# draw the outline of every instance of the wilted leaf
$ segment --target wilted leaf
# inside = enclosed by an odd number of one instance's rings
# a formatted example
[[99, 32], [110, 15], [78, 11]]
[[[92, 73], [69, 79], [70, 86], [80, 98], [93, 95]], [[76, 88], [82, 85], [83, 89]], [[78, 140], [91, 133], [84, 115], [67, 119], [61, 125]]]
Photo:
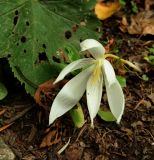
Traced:
[[119, 2], [120, 1], [117, 1], [113, 2], [105, 2], [107, 3], [102, 2], [98, 2], [95, 6], [95, 13], [98, 19], [103, 20], [107, 19], [108, 18], [118, 11], [120, 10], [121, 6]]
[[57, 122], [49, 128], [46, 129], [44, 138], [43, 139], [40, 145], [40, 148], [52, 146], [54, 144], [56, 144], [60, 142], [61, 141], [61, 137], [62, 133], [59, 128], [60, 128], [59, 123]]
[[[89, 37], [97, 38], [96, 32], [95, 32], [90, 29], [94, 29], [87, 20], [88, 15], [85, 13], [84, 6], [82, 6], [82, 2], [77, 0], [71, 0], [73, 1], [65, 0], [66, 1], [60, 0], [57, 1], [53, 0], [42, 1], [32, 0], [1, 0], [0, 5], [0, 30], [3, 32], [0, 32], [0, 46], [1, 50], [0, 53], [0, 57], [6, 57], [10, 54], [9, 62], [12, 69], [15, 75], [21, 82], [25, 84], [26, 91], [33, 95], [34, 95], [36, 88], [28, 82], [31, 82], [37, 86], [43, 83], [53, 77], [57, 75], [63, 67], [53, 58], [58, 54], [58, 50], [61, 49], [63, 50], [65, 46], [69, 43], [78, 46], [80, 41]], [[81, 20], [86, 22], [86, 26], [81, 26], [80, 24]], [[20, 70], [22, 72], [17, 72]], [[93, 21], [93, 23], [97, 21]]]
[[147, 11], [151, 9], [151, 8], [154, 4], [154, 0], [145, 0], [145, 10]]
[[8, 93], [6, 88], [0, 81], [0, 100], [4, 99], [7, 95]]
[[62, 87], [67, 81], [65, 80], [61, 81], [58, 83], [54, 85], [53, 84], [54, 81], [53, 80], [49, 80], [44, 83], [40, 85], [39, 86], [36, 91], [34, 97], [35, 100], [37, 104], [38, 104], [44, 108], [44, 109], [48, 111], [49, 110], [49, 106], [51, 106], [52, 101], [54, 98], [54, 93], [57, 89], [58, 91], [58, 88], [62, 88]]
[[121, 31], [126, 32], [128, 32], [130, 34], [139, 34], [144, 35], [149, 34], [154, 35], [154, 11], [144, 11], [137, 14], [138, 15], [131, 16], [130, 22], [131, 21], [129, 25], [127, 18], [126, 20], [126, 17], [123, 17], [121, 26], [120, 27]]

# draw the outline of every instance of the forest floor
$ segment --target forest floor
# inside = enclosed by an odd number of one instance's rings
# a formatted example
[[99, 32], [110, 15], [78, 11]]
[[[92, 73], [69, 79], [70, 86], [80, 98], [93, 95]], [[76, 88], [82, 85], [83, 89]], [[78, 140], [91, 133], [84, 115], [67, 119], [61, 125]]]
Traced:
[[[83, 99], [80, 103], [84, 106], [85, 117], [87, 121], [82, 128], [79, 129], [75, 128], [69, 114], [67, 114], [58, 119], [51, 127], [48, 127], [48, 112], [34, 102], [34, 101], [30, 96], [25, 93], [24, 89], [20, 85], [18, 81], [14, 79], [12, 83], [9, 86], [9, 94], [6, 99], [0, 103], [0, 111], [5, 110], [5, 112], [0, 118], [1, 124], [3, 120], [8, 123], [14, 122], [10, 127], [0, 132], [0, 135], [16, 155], [16, 159], [33, 160], [35, 159], [40, 160], [54, 160], [58, 159], [63, 160], [67, 159], [68, 160], [152, 160], [154, 156], [154, 66], [143, 59], [149, 52], [149, 48], [151, 48], [154, 43], [153, 39], [154, 37], [149, 35], [144, 36], [136, 35], [131, 35], [127, 33], [123, 33], [119, 28], [119, 17], [114, 16], [102, 22], [102, 26], [103, 34], [100, 41], [109, 43], [112, 42], [109, 46], [110, 50], [114, 53], [125, 59], [135, 62], [141, 67], [143, 73], [137, 73], [130, 70], [126, 73], [124, 73], [119, 69], [115, 63], [116, 73], [125, 77], [127, 81], [127, 85], [123, 88], [126, 100], [125, 111], [120, 124], [118, 125], [114, 122], [106, 122], [97, 117], [94, 120], [95, 128], [94, 129], [90, 127], [90, 122], [88, 112]], [[65, 150], [60, 155], [56, 153], [68, 142], [70, 137], [70, 142]], [[141, 76], [146, 74], [146, 78]]]

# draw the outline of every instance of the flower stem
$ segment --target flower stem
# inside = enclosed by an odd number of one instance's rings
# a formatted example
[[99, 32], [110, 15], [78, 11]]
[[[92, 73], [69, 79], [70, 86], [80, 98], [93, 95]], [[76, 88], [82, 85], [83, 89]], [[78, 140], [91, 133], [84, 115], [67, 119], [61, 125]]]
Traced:
[[118, 59], [123, 63], [128, 65], [137, 71], [142, 72], [140, 68], [129, 61], [122, 59], [119, 57], [115, 55], [111, 54], [105, 54], [105, 56], [104, 54], [105, 58], [109, 58], [107, 57]]

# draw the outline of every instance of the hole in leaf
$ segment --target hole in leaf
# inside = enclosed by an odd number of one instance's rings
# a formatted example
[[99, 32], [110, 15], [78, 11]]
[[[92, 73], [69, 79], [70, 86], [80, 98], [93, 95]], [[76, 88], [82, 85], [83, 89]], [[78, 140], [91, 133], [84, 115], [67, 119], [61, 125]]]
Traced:
[[67, 39], [71, 38], [72, 34], [71, 31], [66, 31], [65, 34], [65, 38]]
[[42, 52], [40, 53], [39, 54], [39, 61], [47, 61], [48, 59], [46, 55], [46, 52]]
[[26, 37], [24, 36], [21, 37], [21, 42], [24, 43], [26, 42]]
[[15, 44], [18, 46], [19, 46], [19, 43]]
[[15, 15], [18, 15], [19, 13], [17, 9], [15, 12]]
[[16, 25], [18, 20], [18, 16], [15, 16], [14, 19], [13, 23], [15, 24], [13, 25]]
[[30, 25], [28, 21], [26, 21], [26, 25], [29, 26]]
[[45, 49], [46, 49], [46, 45], [44, 44], [41, 46]]
[[10, 58], [11, 56], [11, 54], [8, 54], [7, 58]]
[[54, 62], [60, 63], [60, 59], [54, 56], [52, 58]]
[[27, 52], [25, 48], [24, 51], [25, 54]]

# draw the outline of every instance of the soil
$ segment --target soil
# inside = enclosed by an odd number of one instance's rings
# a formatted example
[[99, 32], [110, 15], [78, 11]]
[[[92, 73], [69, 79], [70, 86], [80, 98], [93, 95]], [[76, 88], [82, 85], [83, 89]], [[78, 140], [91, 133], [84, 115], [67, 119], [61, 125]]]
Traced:
[[[110, 51], [117, 52], [116, 54], [125, 59], [137, 62], [140, 66], [143, 72], [139, 74], [129, 69], [127, 73], [123, 73], [121, 69], [118, 68], [117, 64], [113, 62], [115, 66], [117, 74], [120, 75], [125, 76], [127, 80], [127, 86], [123, 88], [126, 101], [125, 111], [120, 124], [119, 125], [114, 122], [106, 122], [97, 117], [96, 118], [94, 123], [96, 127], [94, 129], [90, 127], [90, 122], [88, 113], [86, 107], [86, 105], [83, 101], [83, 105], [85, 108], [85, 113], [87, 121], [83, 127], [79, 129], [75, 128], [69, 114], [67, 114], [58, 119], [52, 126], [48, 127], [48, 117], [49, 111], [45, 111], [43, 107], [41, 107], [34, 102], [33, 98], [26, 94], [23, 88], [15, 78], [11, 84], [8, 77], [8, 81], [9, 96], [0, 103], [0, 111], [5, 109], [5, 113], [0, 118], [0, 124], [9, 123], [13, 122], [13, 124], [8, 128], [0, 132], [0, 135], [10, 147], [15, 154], [17, 159], [32, 160], [36, 159], [39, 160], [104, 160], [152, 160], [154, 156], [154, 67], [146, 61], [144, 59], [144, 55], [148, 53], [148, 48], [152, 46], [154, 36], [131, 35], [121, 32], [119, 28], [119, 18], [114, 16], [102, 22], [103, 35], [100, 40], [109, 44], [109, 40], [113, 40], [109, 47]], [[71, 136], [70, 142], [66, 149], [59, 155], [57, 153], [68, 141]], [[145, 74], [150, 78], [147, 81], [143, 80], [142, 75]], [[49, 137], [45, 141], [44, 137]]]

